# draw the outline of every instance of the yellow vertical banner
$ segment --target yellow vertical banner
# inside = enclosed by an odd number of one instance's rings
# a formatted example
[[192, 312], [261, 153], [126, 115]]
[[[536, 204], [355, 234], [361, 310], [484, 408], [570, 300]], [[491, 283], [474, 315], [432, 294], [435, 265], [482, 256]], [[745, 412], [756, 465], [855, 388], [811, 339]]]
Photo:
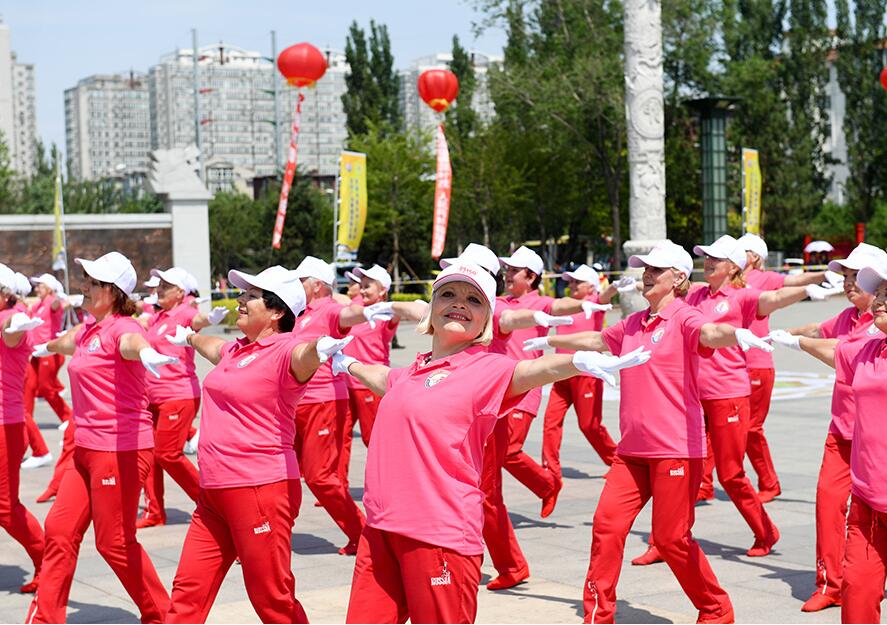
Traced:
[[762, 185], [758, 151], [754, 149], [742, 148], [743, 209], [743, 229], [745, 233], [760, 235], [761, 231], [761, 191]]
[[57, 172], [55, 181], [54, 208], [55, 225], [54, 229], [52, 254], [53, 262], [52, 266], [53, 270], [62, 271], [67, 272], [67, 259], [66, 240], [63, 220], [64, 214], [62, 180], [60, 172]]
[[368, 205], [366, 175], [366, 155], [362, 153], [343, 151], [340, 156], [339, 191], [340, 195], [337, 240], [337, 249], [355, 254], [358, 250], [364, 230]]

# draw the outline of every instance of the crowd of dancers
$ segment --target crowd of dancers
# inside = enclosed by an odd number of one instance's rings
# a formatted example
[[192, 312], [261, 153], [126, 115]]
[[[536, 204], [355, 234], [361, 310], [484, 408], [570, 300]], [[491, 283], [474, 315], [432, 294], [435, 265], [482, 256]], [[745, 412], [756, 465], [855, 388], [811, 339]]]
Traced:
[[[570, 294], [559, 299], [540, 294], [544, 260], [525, 246], [502, 258], [482, 245], [470, 244], [459, 257], [442, 260], [429, 303], [390, 301], [391, 276], [380, 264], [348, 272], [348, 294], [336, 293], [336, 271], [321, 259], [308, 256], [293, 270], [274, 265], [256, 274], [231, 269], [227, 281], [242, 292], [233, 313], [242, 338], [231, 341], [203, 329], [221, 323], [230, 312], [220, 305], [201, 313], [196, 280], [184, 267], [151, 270], [149, 299], [134, 301], [138, 278], [130, 260], [118, 252], [76, 261], [77, 295], [68, 295], [51, 273], [29, 279], [0, 264], [0, 523], [33, 560], [34, 576], [20, 591], [35, 594], [25, 622], [63, 623], [83, 535], [93, 525], [97, 550], [118, 577], [145, 622], [204, 623], [228, 570], [238, 560], [248, 598], [263, 622], [309, 622], [296, 595], [291, 559], [291, 533], [302, 502], [302, 480], [344, 535], [340, 555], [356, 556], [346, 622], [474, 622], [483, 553], [487, 549], [497, 574], [486, 586], [491, 592], [512, 587], [530, 578], [530, 567], [511, 524], [502, 491], [503, 468], [539, 498], [541, 518], [554, 514], [563, 481], [559, 456], [565, 415], [573, 405], [583, 435], [609, 469], [594, 515], [588, 569], [582, 588], [585, 622], [613, 622], [626, 537], [642, 508], [652, 499], [652, 528], [648, 548], [632, 564], [667, 563], [704, 623], [734, 622], [734, 606], [692, 533], [696, 502], [713, 498], [713, 473], [751, 531], [749, 557], [768, 557], [781, 534], [764, 507], [782, 492], [764, 430], [774, 383], [773, 346], [798, 349], [835, 368], [836, 379], [816, 498], [816, 590], [801, 609], [811, 612], [839, 605], [843, 622], [879, 622], [887, 562], [887, 434], [880, 412], [887, 395], [887, 251], [863, 243], [826, 271], [787, 275], [765, 270], [768, 249], [761, 237], [747, 235], [693, 248], [702, 261], [702, 282], [692, 283], [693, 257], [682, 247], [666, 242], [628, 261], [643, 277], [607, 281], [587, 264], [562, 274]], [[168, 474], [195, 504], [171, 590], [166, 589], [136, 534], [138, 528], [165, 525], [164, 474]], [[21, 472], [54, 461], [33, 419], [35, 397], [45, 398], [65, 430], [62, 451], [39, 502], [53, 502], [42, 526], [18, 498]], [[771, 313], [806, 299], [818, 301], [841, 293], [850, 304], [839, 316], [785, 331], [768, 328]], [[402, 320], [414, 321], [431, 346], [406, 368], [390, 368], [390, 347]], [[354, 426], [368, 447], [362, 507], [349, 496], [349, 464]], [[619, 439], [616, 443], [602, 422], [603, 383], [614, 384], [619, 371]], [[605, 328], [604, 319], [614, 297], [639, 292], [649, 306]], [[544, 415], [541, 463], [523, 449], [547, 384], [552, 386]], [[58, 374], [66, 359], [72, 405], [65, 402]], [[196, 372], [197, 355], [213, 367], [201, 382]], [[746, 455], [758, 476], [755, 488], [742, 468]], [[188, 445], [197, 447], [198, 467], [182, 451]]]

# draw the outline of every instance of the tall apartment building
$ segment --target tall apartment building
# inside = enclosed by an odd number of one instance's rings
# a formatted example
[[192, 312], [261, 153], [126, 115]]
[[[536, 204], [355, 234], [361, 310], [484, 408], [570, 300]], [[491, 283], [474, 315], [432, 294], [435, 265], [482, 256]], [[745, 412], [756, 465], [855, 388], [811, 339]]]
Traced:
[[[440, 53], [415, 59], [408, 69], [400, 71], [400, 104], [407, 129], [418, 129], [429, 131], [438, 124], [438, 116], [419, 97], [417, 86], [419, 76], [428, 69], [447, 68], [452, 60], [452, 53]], [[471, 105], [483, 121], [489, 121], [495, 114], [495, 108], [489, 93], [488, 76], [489, 69], [496, 64], [501, 64], [504, 60], [502, 56], [490, 55], [475, 51], [470, 51], [476, 78], [476, 86]]]
[[33, 64], [18, 63], [15, 53], [11, 49], [11, 34], [9, 26], [3, 23], [0, 17], [0, 130], [9, 149], [10, 160], [12, 168], [21, 175], [26, 177], [33, 174], [37, 140], [36, 123], [36, 102]]
[[147, 170], [147, 156], [151, 146], [148, 87], [144, 75], [132, 74], [96, 75], [81, 79], [76, 86], [64, 91], [65, 107], [66, 151], [71, 174], [78, 179], [95, 180], [112, 177], [130, 178], [143, 176]]

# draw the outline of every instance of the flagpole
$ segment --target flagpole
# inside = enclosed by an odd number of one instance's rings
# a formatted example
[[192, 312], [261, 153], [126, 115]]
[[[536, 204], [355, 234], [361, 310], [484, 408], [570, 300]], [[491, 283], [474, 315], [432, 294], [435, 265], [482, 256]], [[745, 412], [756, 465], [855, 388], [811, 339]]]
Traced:
[[339, 214], [339, 179], [341, 171], [341, 153], [337, 163], [336, 174], [334, 180], [333, 205], [334, 220], [333, 221], [333, 251], [332, 262], [337, 265], [338, 231], [339, 224], [338, 220]]

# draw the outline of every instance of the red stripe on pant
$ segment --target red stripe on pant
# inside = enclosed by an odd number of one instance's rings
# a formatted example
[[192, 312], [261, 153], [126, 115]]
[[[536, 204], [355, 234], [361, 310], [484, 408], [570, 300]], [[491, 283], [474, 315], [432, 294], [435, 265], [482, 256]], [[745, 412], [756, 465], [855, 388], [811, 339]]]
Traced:
[[749, 411], [749, 397], [701, 400], [705, 416], [708, 445], [708, 454], [705, 460], [705, 479], [709, 480], [708, 487], [704, 483], [699, 491], [706, 492], [706, 488], [711, 489], [711, 470], [716, 467], [719, 482], [758, 539], [765, 539], [772, 535], [773, 525], [760, 500], [745, 473], [743, 465], [748, 437]]
[[835, 598], [840, 596], [843, 573], [843, 561], [845, 549], [848, 505], [851, 489], [850, 459], [852, 441], [848, 441], [833, 433], [829, 433], [826, 438], [821, 466], [817, 484], [815, 514], [816, 512], [816, 551], [817, 587], [818, 591]]
[[408, 619], [413, 623], [474, 623], [477, 611], [477, 597], [482, 555], [463, 555], [449, 549], [422, 542], [399, 534], [366, 527], [360, 539], [351, 588], [346, 623], [403, 623]]
[[614, 623], [616, 608], [616, 589], [623, 561], [625, 541], [636, 517], [649, 499], [653, 498], [652, 525], [655, 543], [686, 594], [702, 617], [714, 618], [728, 614], [733, 609], [729, 597], [718, 581], [708, 561], [691, 532], [695, 519], [695, 503], [703, 468], [703, 459], [669, 459], [617, 456], [609, 472], [594, 515], [590, 562], [583, 593], [584, 623]]
[[68, 425], [64, 431], [62, 451], [55, 465], [53, 475], [47, 489], [51, 495], [57, 494], [64, 472], [73, 464], [74, 444], [74, 435], [75, 427], [73, 419], [68, 421]]
[[549, 495], [558, 487], [559, 483], [555, 474], [533, 460], [522, 448], [532, 425], [535, 415], [521, 410], [513, 410], [502, 418], [508, 423], [508, 444], [504, 461], [503, 468], [541, 499]]
[[291, 567], [291, 531], [301, 503], [301, 485], [299, 480], [283, 480], [265, 485], [200, 490], [196, 509], [187, 532], [173, 586], [167, 623], [204, 623], [208, 615], [222, 583], [235, 558], [239, 557], [246, 591], [252, 605], [263, 623], [308, 623], [302, 604], [295, 597], [295, 581]]
[[559, 481], [562, 477], [560, 458], [560, 453], [565, 415], [572, 404], [576, 412], [580, 430], [607, 466], [612, 464], [617, 447], [602, 422], [602, 402], [603, 384], [601, 380], [590, 376], [575, 376], [568, 379], [559, 381], [553, 384], [544, 416], [544, 422], [542, 452], [543, 466], [556, 475]]
[[363, 514], [351, 497], [347, 487], [340, 478], [338, 471], [340, 429], [347, 419], [348, 400], [337, 400], [333, 402], [301, 404], [296, 409], [296, 437], [294, 447], [298, 458], [300, 471], [309, 489], [348, 538], [350, 544], [356, 545], [365, 521]]
[[183, 449], [200, 404], [200, 398], [191, 398], [148, 405], [154, 420], [154, 463], [146, 479], [144, 488], [147, 503], [144, 514], [145, 519], [161, 518], [165, 520], [164, 493], [164, 470], [177, 483], [192, 500], [196, 502], [199, 491], [199, 474], [193, 463], [184, 454]]
[[151, 559], [136, 538], [136, 519], [141, 486], [153, 461], [152, 449], [113, 452], [92, 450], [77, 446], [74, 451], [74, 464], [64, 474], [58, 495], [45, 520], [45, 552], [39, 587], [30, 609], [27, 622], [44, 623], [65, 623], [66, 608], [82, 539], [92, 520], [97, 550], [113, 570], [140, 611], [142, 623], [162, 623], [169, 607], [169, 597], [158, 576]]
[[498, 420], [493, 432], [487, 440], [485, 445], [480, 487], [484, 494], [483, 508], [484, 512], [483, 538], [491, 557], [493, 565], [500, 574], [519, 573], [528, 569], [528, 565], [517, 540], [504, 502], [502, 490], [502, 469], [508, 444], [508, 420], [504, 417]]
[[763, 427], [769, 412], [775, 379], [775, 369], [750, 368], [748, 371], [751, 382], [750, 411], [750, 419], [747, 444], [747, 454], [758, 479], [758, 491], [776, 490], [779, 486], [779, 482], [772, 459], [768, 443], [765, 436]]
[[365, 446], [368, 447], [373, 424], [377, 414], [380, 398], [368, 389], [357, 389], [349, 388], [349, 409], [341, 437], [342, 442], [339, 458], [338, 468], [340, 480], [347, 486], [349, 482], [348, 473], [350, 462], [353, 428], [355, 423], [359, 423], [361, 438]]
[[35, 576], [39, 574], [44, 556], [44, 534], [39, 522], [25, 507], [19, 499], [20, 467], [26, 446], [25, 424], [22, 422], [13, 424], [4, 424], [0, 429], [0, 483], [0, 527], [7, 531], [13, 539], [23, 546], [31, 559], [35, 569]]
[[885, 580], [887, 580], [887, 513], [874, 510], [862, 499], [853, 494], [848, 517], [847, 538], [843, 571], [843, 581], [841, 589], [841, 623], [879, 623], [881, 614], [880, 604], [884, 597]]

